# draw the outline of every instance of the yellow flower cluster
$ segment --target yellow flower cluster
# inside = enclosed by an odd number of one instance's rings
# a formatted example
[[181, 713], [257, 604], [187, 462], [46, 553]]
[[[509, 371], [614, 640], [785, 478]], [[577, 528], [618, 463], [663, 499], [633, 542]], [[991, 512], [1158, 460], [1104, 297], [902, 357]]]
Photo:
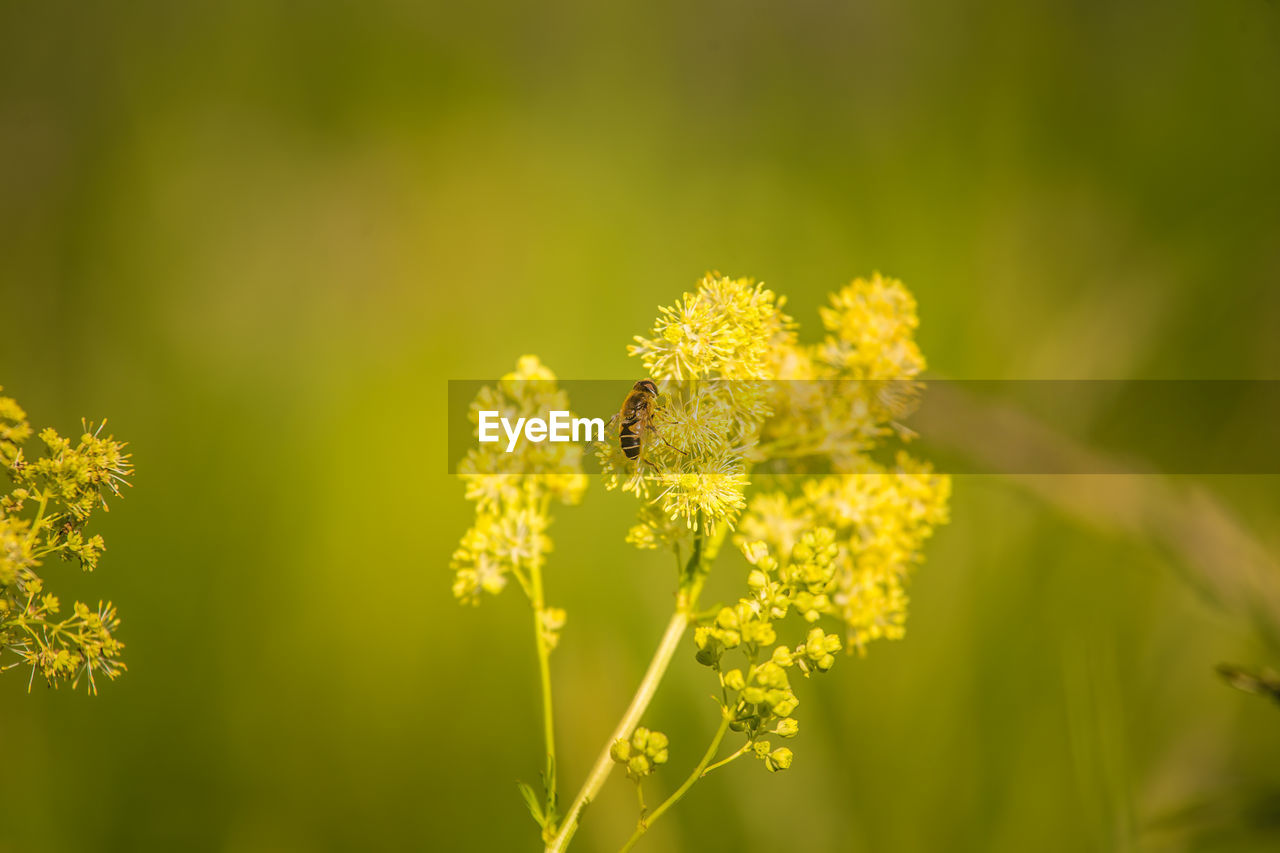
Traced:
[[[37, 672], [51, 685], [55, 686], [60, 681], [69, 681], [73, 689], [77, 688], [81, 677], [86, 678], [90, 694], [97, 694], [96, 673], [106, 674], [112, 680], [127, 668], [118, 659], [125, 645], [113, 635], [121, 623], [112, 604], [100, 602], [96, 611], [81, 602], [75, 602], [72, 616], [60, 620], [56, 618], [61, 608], [57, 597], [47, 594], [33, 597], [12, 622], [18, 627], [28, 629], [28, 635], [12, 646], [23, 663], [32, 667], [32, 679]], [[37, 590], [41, 587], [38, 582], [28, 587]]]
[[8, 467], [17, 458], [23, 444], [33, 433], [26, 419], [26, 414], [13, 398], [0, 396], [0, 463]]
[[876, 272], [870, 279], [857, 279], [831, 297], [831, 307], [819, 309], [822, 321], [829, 334], [819, 350], [821, 360], [844, 377], [871, 380], [912, 378], [924, 369], [924, 359], [913, 337], [918, 324], [916, 301], [899, 280], [884, 278]]
[[750, 466], [773, 460], [788, 460], [789, 471], [824, 467], [837, 472], [857, 472], [867, 452], [892, 431], [908, 432], [898, 423], [916, 404], [924, 361], [913, 335], [918, 323], [915, 300], [900, 282], [878, 275], [856, 280], [831, 296], [830, 305], [820, 310], [826, 334], [820, 344], [799, 344], [792, 319], [782, 312], [783, 299], [753, 281], [710, 274], [673, 306], [662, 307], [649, 337], [637, 337], [628, 352], [640, 358], [663, 392], [653, 415], [653, 432], [639, 465], [628, 460], [614, 442], [598, 449], [607, 489], [619, 487], [656, 502], [662, 511], [643, 510], [627, 539], [640, 547], [658, 547], [680, 541], [703, 520], [711, 530], [722, 519], [732, 527], [743, 506]]
[[[771, 772], [791, 766], [791, 750], [772, 750], [766, 736], [793, 737], [798, 731], [798, 723], [792, 716], [799, 704], [787, 672], [793, 668], [805, 676], [828, 671], [835, 663], [835, 653], [843, 647], [839, 637], [813, 625], [798, 645], [778, 644], [780, 622], [793, 613], [812, 623], [828, 608], [831, 595], [836, 592], [839, 551], [834, 530], [819, 528], [800, 535], [787, 561], [781, 562], [760, 539], [739, 544], [753, 568], [748, 578], [749, 593], [732, 607], [722, 607], [709, 622], [695, 628], [696, 660], [718, 671], [722, 690], [722, 705], [731, 730], [746, 734], [747, 745]], [[745, 659], [745, 667], [726, 668], [726, 654], [740, 652]]]
[[[451, 566], [455, 573], [454, 594], [463, 603], [478, 604], [484, 594], [497, 594], [505, 588], [509, 576], [514, 576], [529, 594], [530, 569], [540, 568], [553, 543], [545, 532], [550, 522], [549, 509], [552, 500], [571, 505], [579, 502], [588, 482], [582, 471], [582, 446], [565, 442], [520, 442], [514, 452], [507, 453], [493, 444], [478, 444], [459, 465], [459, 473], [466, 486], [466, 497], [476, 503], [475, 524], [467, 530], [453, 556]], [[555, 375], [533, 355], [520, 358], [514, 371], [505, 375], [496, 386], [482, 388], [469, 409], [478, 434], [479, 411], [497, 411], [509, 419], [538, 417], [547, 418], [551, 411], [569, 411], [568, 395], [558, 387]], [[541, 615], [544, 635], [550, 644], [555, 645], [564, 612], [548, 607]]]
[[673, 307], [661, 307], [650, 338], [635, 336], [636, 344], [628, 347], [629, 354], [640, 358], [654, 379], [688, 380], [701, 378], [750, 379], [769, 379], [770, 346], [790, 335], [791, 320], [781, 311], [783, 302], [771, 291], [747, 279], [734, 279], [710, 272], [700, 282], [695, 293], [685, 293]]
[[913, 566], [921, 560], [923, 544], [938, 525], [947, 522], [950, 478], [934, 473], [929, 466], [900, 453], [893, 468], [885, 468], [863, 457], [854, 471], [807, 480], [800, 494], [793, 497], [779, 491], [754, 497], [742, 519], [738, 542], [750, 558], [764, 550], [785, 567], [783, 576], [810, 561], [809, 546], [801, 545], [807, 530], [832, 530], [835, 550], [830, 584], [798, 604], [811, 622], [822, 615], [834, 616], [844, 624], [847, 644], [864, 654], [866, 643], [879, 638], [897, 639], [903, 635], [908, 599], [905, 591]]
[[668, 544], [692, 531], [711, 530], [720, 522], [732, 524], [745, 505], [746, 459], [770, 413], [769, 390], [771, 348], [794, 342], [793, 322], [781, 309], [783, 302], [770, 290], [747, 279], [732, 279], [713, 272], [702, 279], [694, 293], [685, 293], [673, 307], [661, 307], [650, 338], [637, 336], [628, 353], [639, 357], [662, 391], [662, 404], [655, 409], [652, 426], [654, 437], [645, 443], [640, 464], [632, 463], [613, 445], [598, 450], [607, 488], [621, 487], [647, 499], [653, 486], [663, 514], [644, 513], [627, 538], [642, 548]]
[[915, 300], [899, 281], [876, 274], [869, 279], [857, 279], [831, 296], [830, 305], [819, 310], [827, 333], [821, 344], [803, 345], [784, 340], [770, 349], [770, 366], [778, 382], [773, 383], [769, 402], [775, 414], [767, 424], [756, 459], [824, 457], [840, 471], [895, 429], [901, 429], [897, 421], [911, 412], [917, 402], [920, 385], [916, 380], [926, 364], [913, 335], [918, 325]]
[[0, 397], [0, 464], [16, 486], [0, 498], [0, 652], [8, 650], [17, 655], [19, 661], [1, 666], [4, 670], [24, 663], [31, 667], [30, 683], [38, 673], [54, 686], [65, 681], [75, 688], [83, 676], [91, 693], [97, 693], [96, 674], [114, 678], [126, 668], [119, 658], [124, 646], [113, 634], [121, 623], [112, 604], [100, 602], [96, 610], [81, 602], [75, 602], [70, 616], [58, 618], [62, 608], [57, 597], [46, 592], [38, 570], [44, 560], [53, 555], [78, 562], [83, 570], [94, 570], [106, 545], [100, 535], [86, 536], [83, 527], [99, 505], [105, 510], [108, 496], [118, 496], [134, 470], [122, 443], [101, 435], [102, 426], [84, 425], [84, 432], [75, 444], [48, 428], [39, 434], [46, 451], [28, 459], [22, 445], [33, 434], [24, 412], [12, 398]]
[[[508, 453], [497, 443], [478, 443], [459, 464], [458, 471], [466, 486], [466, 499], [476, 501], [478, 511], [492, 512], [503, 506], [528, 504], [530, 486], [537, 497], [547, 496], [568, 504], [577, 503], [586, 487], [586, 478], [582, 471], [583, 447], [569, 442], [526, 442], [518, 442], [517, 451]], [[516, 369], [504, 375], [496, 387], [484, 386], [468, 410], [478, 439], [480, 411], [494, 411], [513, 422], [521, 418], [548, 418], [552, 411], [569, 411], [568, 395], [559, 387], [554, 373], [535, 356], [527, 355], [518, 359]]]
[[674, 543], [699, 530], [712, 531], [720, 521], [731, 525], [745, 506], [746, 472], [745, 451], [757, 438], [760, 419], [735, 418], [726, 429], [711, 432], [697, 420], [671, 420], [688, 407], [701, 407], [710, 423], [725, 423], [737, 409], [713, 382], [681, 383], [663, 396], [664, 404], [655, 414], [651, 435], [643, 444], [640, 459], [632, 462], [621, 453], [615, 434], [597, 449], [606, 489], [622, 488], [661, 507], [661, 512], [653, 512], [649, 503], [642, 506], [638, 524], [628, 533], [628, 540], [644, 548]]
[[620, 738], [611, 745], [610, 754], [614, 762], [624, 767], [629, 778], [637, 782], [651, 773], [657, 767], [666, 763], [669, 757], [668, 748], [669, 742], [666, 735], [658, 731], [651, 731], [644, 727], [637, 727], [630, 738]]
[[[876, 274], [843, 287], [820, 312], [826, 333], [820, 344], [799, 344], [794, 322], [781, 311], [782, 300], [760, 285], [711, 273], [672, 307], [662, 308], [649, 338], [637, 337], [629, 352], [640, 357], [663, 392], [652, 421], [659, 440], [650, 440], [640, 464], [629, 462], [614, 445], [599, 451], [609, 488], [620, 485], [647, 500], [626, 539], [641, 548], [677, 545], [703, 522], [710, 531], [721, 521], [733, 526], [744, 508], [750, 466], [786, 460], [787, 471], [827, 471], [804, 480], [799, 495], [776, 492], [755, 497], [741, 523], [740, 545], [760, 544], [777, 556], [782, 585], [809, 622], [828, 614], [844, 622], [847, 647], [861, 651], [871, 639], [901, 637], [908, 603], [906, 584], [926, 538], [946, 520], [950, 481], [902, 453], [890, 469], [874, 464], [866, 454], [894, 429], [910, 437], [897, 421], [915, 406], [925, 361], [913, 337], [918, 324], [915, 300], [899, 281]], [[816, 588], [787, 575], [805, 562], [792, 554], [800, 537], [817, 531], [834, 536], [831, 576]]]

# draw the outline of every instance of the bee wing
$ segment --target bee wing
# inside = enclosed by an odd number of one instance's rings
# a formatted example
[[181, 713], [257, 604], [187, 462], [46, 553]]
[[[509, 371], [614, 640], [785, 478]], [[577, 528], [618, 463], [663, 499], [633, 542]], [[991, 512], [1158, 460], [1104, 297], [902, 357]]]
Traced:
[[586, 447], [589, 452], [594, 452], [598, 449], [603, 448], [607, 448], [611, 446], [610, 437], [617, 438], [619, 421], [621, 413], [616, 411], [606, 422], [603, 435], [603, 441], [591, 439], [586, 442]]

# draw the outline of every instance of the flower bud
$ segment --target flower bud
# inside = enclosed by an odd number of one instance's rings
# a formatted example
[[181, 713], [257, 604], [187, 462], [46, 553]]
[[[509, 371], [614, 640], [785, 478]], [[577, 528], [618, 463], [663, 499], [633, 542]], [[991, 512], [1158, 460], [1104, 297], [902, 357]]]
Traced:
[[741, 691], [745, 685], [745, 680], [741, 670], [736, 668], [729, 671], [724, 674], [724, 685], [729, 689], [736, 691]]
[[785, 670], [774, 662], [770, 661], [759, 666], [753, 674], [753, 681], [763, 687], [780, 689], [790, 687]]
[[765, 704], [771, 709], [773, 709], [789, 700], [793, 696], [789, 690], [773, 689], [766, 691]]
[[816, 660], [826, 653], [825, 644], [825, 632], [819, 627], [814, 627], [809, 632], [806, 639], [805, 648], [805, 652], [810, 659]]
[[744, 626], [743, 635], [748, 642], [758, 645], [770, 645], [775, 642], [777, 638], [775, 630], [769, 622], [753, 621]]
[[790, 738], [795, 736], [798, 732], [798, 722], [793, 718], [789, 717], [785, 717], [778, 722], [775, 728], [774, 733], [783, 738]]
[[742, 544], [741, 549], [748, 562], [755, 565], [768, 553], [768, 549], [766, 545], [763, 541], [755, 541]]
[[776, 750], [767, 757], [766, 762], [766, 768], [771, 772], [788, 769], [792, 764], [793, 754], [790, 749], [784, 747]]

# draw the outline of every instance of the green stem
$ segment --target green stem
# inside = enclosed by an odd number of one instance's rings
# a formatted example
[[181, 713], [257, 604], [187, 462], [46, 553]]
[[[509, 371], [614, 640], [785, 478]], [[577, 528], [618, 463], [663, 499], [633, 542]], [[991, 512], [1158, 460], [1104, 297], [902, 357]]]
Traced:
[[657, 819], [684, 796], [694, 783], [712, 770], [725, 764], [742, 754], [742, 750], [714, 765], [709, 764], [719, 749], [728, 731], [732, 718], [731, 713], [726, 709], [722, 714], [721, 722], [707, 750], [693, 771], [675, 792], [646, 816], [642, 815], [634, 832], [621, 849], [619, 853], [628, 853]]
[[689, 613], [677, 608], [670, 621], [646, 673], [628, 708], [608, 739], [582, 788], [577, 795], [556, 835], [546, 847], [546, 853], [564, 853], [575, 832], [583, 809], [596, 797], [614, 766], [610, 750], [616, 740], [630, 736], [648, 707], [673, 657], [679, 643], [689, 625]]
[[[571, 806], [555, 837], [546, 845], [545, 853], [564, 853], [577, 829], [583, 809], [595, 799], [614, 767], [611, 751], [613, 742], [631, 735], [653, 698], [660, 682], [665, 675], [679, 643], [695, 617], [697, 602], [711, 564], [718, 553], [728, 530], [727, 524], [722, 523], [717, 526], [717, 533], [705, 541], [701, 531], [697, 536], [685, 579], [678, 593], [676, 610], [670, 620], [646, 673], [625, 713], [604, 745], [588, 777]], [[700, 524], [700, 531], [706, 529]]]
[[28, 537], [28, 547], [33, 546], [38, 538], [49, 498], [49, 494], [47, 490], [42, 490], [39, 504], [36, 516], [32, 524], [31, 530]]
[[544, 776], [545, 808], [546, 828], [554, 825], [556, 802], [556, 769], [552, 691], [549, 661], [551, 651], [547, 641], [543, 619], [545, 607], [542, 576], [539, 555], [535, 555], [529, 566], [529, 590], [533, 613], [536, 648], [539, 668], [546, 753], [546, 764]]
[[752, 743], [748, 742], [741, 748], [720, 761], [710, 765], [703, 770], [701, 775], [705, 776], [711, 772], [730, 763], [740, 757], [744, 755], [751, 750]]

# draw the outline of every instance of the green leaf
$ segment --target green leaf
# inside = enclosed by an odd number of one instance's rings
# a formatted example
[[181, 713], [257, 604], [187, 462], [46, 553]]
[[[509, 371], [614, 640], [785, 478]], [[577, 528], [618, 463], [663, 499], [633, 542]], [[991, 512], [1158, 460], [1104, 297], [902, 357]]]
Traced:
[[536, 823], [541, 827], [545, 827], [545, 819], [535, 791], [531, 786], [523, 782], [518, 782], [517, 787], [529, 810]]

